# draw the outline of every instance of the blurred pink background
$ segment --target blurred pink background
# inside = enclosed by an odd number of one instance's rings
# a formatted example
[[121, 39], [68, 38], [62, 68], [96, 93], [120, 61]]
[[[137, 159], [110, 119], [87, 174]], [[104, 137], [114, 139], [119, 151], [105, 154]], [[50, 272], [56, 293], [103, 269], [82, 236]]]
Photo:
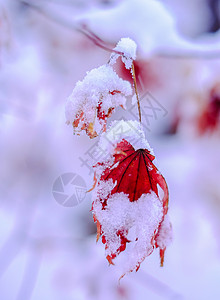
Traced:
[[[220, 1], [210, 0], [175, 1], [133, 0], [88, 0], [44, 0], [36, 1], [0, 0], [0, 204], [0, 298], [6, 300], [43, 300], [138, 299], [182, 299], [193, 300], [220, 299], [219, 281], [220, 277], [220, 131]], [[167, 181], [170, 194], [170, 216], [173, 224], [174, 240], [166, 253], [164, 267], [160, 268], [159, 255], [157, 250], [143, 262], [139, 271], [123, 278], [119, 286], [117, 270], [108, 265], [101, 242], [96, 244], [96, 229], [91, 212], [91, 194], [87, 193], [79, 205], [67, 207], [58, 203], [52, 193], [55, 180], [65, 173], [78, 174], [85, 182], [87, 189], [92, 188], [93, 174], [83, 161], [88, 160], [92, 164], [93, 157], [89, 159], [88, 152], [97, 143], [96, 139], [90, 140], [84, 135], [74, 137], [71, 126], [65, 124], [65, 103], [77, 81], [82, 80], [86, 72], [107, 62], [110, 54], [98, 46], [77, 30], [83, 24], [112, 47], [123, 37], [130, 37], [136, 41], [138, 48], [136, 66], [139, 91], [144, 104], [146, 91], [152, 95], [151, 103], [157, 110], [142, 105], [146, 137], [154, 150], [160, 169]], [[128, 110], [118, 109], [110, 119], [136, 119], [131, 106], [131, 99], [128, 99]], [[128, 74], [118, 62], [118, 74], [128, 79]], [[67, 194], [73, 192], [70, 186]]]

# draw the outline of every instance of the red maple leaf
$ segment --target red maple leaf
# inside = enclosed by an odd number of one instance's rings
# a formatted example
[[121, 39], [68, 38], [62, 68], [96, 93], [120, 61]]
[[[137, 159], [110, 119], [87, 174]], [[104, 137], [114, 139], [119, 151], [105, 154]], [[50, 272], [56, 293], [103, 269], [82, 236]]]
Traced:
[[[166, 242], [161, 241], [161, 236], [170, 234], [170, 223], [164, 225], [164, 218], [167, 213], [168, 207], [168, 190], [166, 182], [164, 178], [153, 163], [154, 155], [147, 149], [135, 149], [127, 140], [123, 139], [115, 146], [112, 163], [100, 162], [94, 167], [102, 170], [96, 189], [95, 198], [92, 205], [94, 221], [97, 223], [97, 241], [101, 235], [107, 253], [106, 257], [110, 264], [112, 264], [117, 255], [126, 249], [127, 244], [131, 242], [128, 237], [129, 231], [133, 225], [131, 223], [139, 222], [138, 227], [140, 230], [149, 231], [148, 241], [144, 239], [143, 243], [146, 249], [135, 261], [135, 265], [129, 271], [137, 270], [144, 259], [153, 251], [154, 247], [160, 247], [161, 266], [163, 263], [166, 246]], [[117, 212], [115, 212], [116, 217], [114, 217], [114, 205], [120, 210], [120, 205], [124, 206], [124, 212], [118, 212], [123, 224], [119, 224], [117, 228], [113, 224], [117, 222]], [[156, 207], [151, 216], [151, 212], [144, 206], [144, 196], [149, 203], [149, 209], [151, 204], [151, 196], [153, 200], [152, 210]], [[144, 220], [143, 229], [140, 229], [141, 220], [135, 219], [141, 216], [145, 219], [145, 208], [146, 210], [146, 218], [149, 217], [149, 225], [148, 220]], [[142, 235], [137, 233], [135, 241], [141, 242], [140, 240]], [[158, 186], [163, 190], [163, 196], [161, 200]], [[137, 212], [137, 216], [131, 214], [133, 209]], [[112, 226], [114, 235], [109, 231]], [[126, 213], [129, 220], [126, 224]], [[117, 247], [113, 244], [116, 243]]]

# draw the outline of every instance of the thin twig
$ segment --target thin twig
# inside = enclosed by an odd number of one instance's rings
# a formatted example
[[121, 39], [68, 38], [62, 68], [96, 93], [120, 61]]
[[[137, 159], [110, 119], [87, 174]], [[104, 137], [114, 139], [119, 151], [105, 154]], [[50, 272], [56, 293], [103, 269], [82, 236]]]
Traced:
[[71, 23], [50, 13], [50, 12], [43, 9], [38, 5], [29, 2], [24, 0], [19, 1], [28, 6], [47, 18], [48, 18], [53, 21], [72, 30], [74, 29], [76, 31], [82, 34], [92, 41], [93, 43], [104, 50], [112, 53], [113, 52], [120, 55], [123, 55], [123, 52], [118, 51], [114, 49], [107, 45], [108, 44], [96, 35], [90, 30], [88, 28], [85, 24], [77, 24]]
[[141, 124], [141, 111], [139, 98], [137, 89], [137, 85], [135, 73], [134, 63], [132, 61], [132, 76], [134, 83], [135, 92], [136, 96], [138, 109], [139, 115], [139, 120]]

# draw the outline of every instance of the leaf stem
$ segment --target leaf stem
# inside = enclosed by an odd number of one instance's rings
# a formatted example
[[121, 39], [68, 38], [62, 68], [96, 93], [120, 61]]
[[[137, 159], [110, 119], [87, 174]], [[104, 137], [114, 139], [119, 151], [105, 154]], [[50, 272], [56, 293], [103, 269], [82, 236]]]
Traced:
[[135, 91], [137, 102], [138, 109], [139, 115], [139, 121], [141, 124], [141, 111], [139, 98], [137, 89], [137, 85], [135, 73], [134, 63], [132, 61], [132, 76], [134, 84]]

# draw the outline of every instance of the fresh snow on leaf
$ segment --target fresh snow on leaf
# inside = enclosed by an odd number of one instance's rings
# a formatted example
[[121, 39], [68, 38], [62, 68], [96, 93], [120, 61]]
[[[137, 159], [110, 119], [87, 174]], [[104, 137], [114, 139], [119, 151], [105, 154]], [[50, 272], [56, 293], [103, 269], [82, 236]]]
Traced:
[[[114, 49], [115, 50], [123, 53], [121, 56], [122, 60], [125, 65], [125, 66], [127, 69], [131, 69], [132, 67], [133, 60], [137, 59], [136, 58], [136, 52], [137, 46], [135, 42], [132, 39], [128, 38], [122, 38], [118, 43]], [[119, 56], [119, 54], [115, 53], [113, 53], [111, 57], [111, 64], [113, 64]]]
[[158, 199], [156, 195], [153, 192], [149, 194], [143, 194], [136, 202], [131, 202], [128, 196], [123, 193], [115, 193], [109, 197], [105, 209], [103, 209], [101, 202], [95, 201], [93, 205], [93, 211], [96, 217], [99, 221], [102, 227], [102, 231], [105, 238], [106, 255], [110, 261], [113, 253], [117, 253], [118, 249], [122, 250], [123, 241], [128, 240], [132, 245], [127, 253], [125, 253], [126, 258], [126, 264], [123, 268], [124, 274], [136, 269], [146, 256], [148, 256], [153, 251], [154, 245], [152, 242], [152, 238], [157, 230], [163, 215], [163, 210], [162, 203]]
[[167, 213], [164, 218], [164, 219], [160, 225], [160, 227], [158, 231], [158, 234], [156, 238], [156, 242], [157, 246], [163, 249], [170, 245], [172, 241], [173, 237], [172, 232], [172, 227], [169, 216]]
[[[97, 184], [94, 191], [92, 208], [94, 220], [97, 226], [97, 239], [102, 236], [102, 241], [105, 245], [106, 253], [106, 257], [110, 264], [114, 264], [115, 260], [122, 251], [127, 258], [126, 268], [124, 268], [122, 276], [127, 273], [138, 269], [142, 261], [153, 251], [154, 247], [160, 247], [161, 266], [163, 263], [165, 250], [171, 239], [172, 235], [172, 227], [165, 217], [168, 209], [168, 188], [165, 180], [156, 167], [153, 162], [155, 158], [148, 144], [144, 138], [144, 134], [138, 122], [132, 121], [127, 122], [122, 120], [113, 122], [109, 130], [101, 136], [101, 140], [99, 145], [104, 151], [110, 154], [105, 157], [100, 159], [94, 167]], [[132, 147], [136, 142], [136, 148]], [[127, 249], [129, 244], [129, 252]]]
[[121, 38], [121, 39], [118, 43], [114, 49], [115, 50], [122, 52], [126, 58], [130, 58], [134, 60], [136, 59], [136, 52], [137, 46], [135, 42], [131, 39], [129, 38]]
[[66, 104], [66, 119], [68, 124], [72, 124], [74, 128], [74, 132], [78, 132], [85, 130], [91, 139], [100, 133], [106, 130], [106, 125], [107, 119], [115, 108], [119, 106], [125, 106], [126, 102], [126, 97], [132, 94], [131, 86], [129, 82], [121, 79], [116, 73], [111, 66], [106, 64], [87, 73], [83, 81], [78, 81], [73, 91]]
[[117, 120], [111, 123], [109, 127], [107, 132], [103, 133], [99, 142], [99, 145], [101, 149], [107, 153], [113, 154], [116, 144], [120, 142], [123, 139], [127, 140], [133, 146], [135, 150], [142, 148], [144, 149], [148, 149], [151, 153], [153, 156], [153, 150], [145, 138], [144, 132], [142, 126], [139, 122], [135, 121], [127, 120], [129, 121], [121, 120], [119, 121]]

